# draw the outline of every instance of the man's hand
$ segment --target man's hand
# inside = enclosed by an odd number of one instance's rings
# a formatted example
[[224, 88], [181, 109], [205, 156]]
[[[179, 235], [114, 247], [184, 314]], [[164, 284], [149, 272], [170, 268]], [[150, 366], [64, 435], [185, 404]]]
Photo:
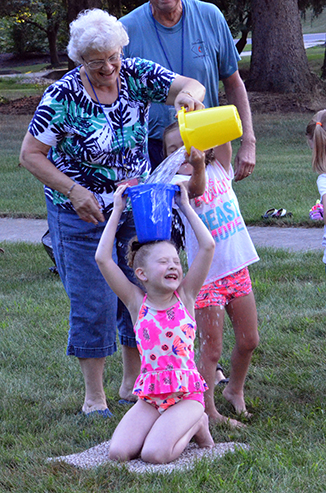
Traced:
[[239, 181], [251, 175], [254, 169], [256, 160], [256, 146], [254, 142], [249, 142], [243, 141], [239, 149], [234, 161], [235, 181]]

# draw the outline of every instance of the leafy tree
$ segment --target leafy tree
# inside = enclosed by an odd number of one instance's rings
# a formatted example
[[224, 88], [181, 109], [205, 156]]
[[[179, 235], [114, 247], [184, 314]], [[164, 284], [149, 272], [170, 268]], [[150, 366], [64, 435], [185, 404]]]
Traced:
[[66, 17], [67, 0], [2, 0], [0, 6], [0, 15], [12, 17], [15, 20], [17, 24], [31, 26], [44, 32], [48, 40], [51, 63], [54, 66], [58, 66], [60, 63], [57, 50], [57, 37], [60, 25]]
[[221, 10], [225, 17], [230, 28], [232, 34], [235, 38], [240, 32], [241, 36], [239, 40], [236, 45], [238, 52], [241, 53], [246, 45], [248, 35], [251, 30], [252, 26], [251, 11], [251, 0], [208, 0], [213, 3]]
[[317, 17], [317, 16], [321, 14], [323, 10], [326, 6], [326, 0], [298, 0], [298, 6], [301, 13], [306, 14], [307, 10], [311, 9], [313, 13], [313, 15]]

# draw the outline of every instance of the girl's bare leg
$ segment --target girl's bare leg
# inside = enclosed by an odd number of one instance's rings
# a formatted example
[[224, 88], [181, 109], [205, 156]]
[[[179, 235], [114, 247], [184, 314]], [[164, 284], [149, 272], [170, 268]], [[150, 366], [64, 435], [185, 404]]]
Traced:
[[259, 342], [259, 336], [257, 328], [257, 314], [255, 300], [253, 292], [245, 296], [239, 297], [232, 301], [226, 308], [228, 314], [231, 320], [234, 330], [236, 342], [231, 357], [231, 369], [229, 382], [223, 392], [223, 396], [234, 406], [235, 410], [238, 414], [247, 413], [244, 397], [244, 385], [253, 352]]
[[[109, 452], [109, 458], [113, 460], [127, 461], [135, 458], [139, 456], [146, 438], [153, 425], [160, 416], [159, 412], [153, 406], [142, 400], [138, 400], [129, 410], [124, 416], [118, 425], [112, 437]], [[155, 446], [160, 447], [159, 441]]]
[[146, 438], [141, 453], [141, 457], [144, 461], [152, 463], [168, 463], [178, 458], [193, 436], [200, 447], [214, 447], [214, 442], [209, 431], [208, 422], [208, 418], [204, 411], [204, 407], [199, 402], [190, 400], [184, 400], [170, 407], [156, 420]]
[[198, 364], [198, 369], [204, 378], [209, 388], [204, 394], [205, 400], [205, 410], [209, 417], [210, 422], [219, 423], [226, 423], [232, 427], [241, 427], [244, 425], [238, 421], [233, 419], [229, 419], [218, 412], [215, 405], [214, 394], [214, 390], [217, 364], [221, 356], [222, 350], [223, 330], [225, 310], [223, 306], [212, 306], [195, 311], [199, 337], [200, 356]]
[[196, 320], [198, 329], [200, 354], [198, 365], [198, 370], [204, 378], [209, 388], [204, 394], [205, 400], [205, 410], [211, 421], [220, 421], [220, 415], [217, 411], [214, 401], [214, 391], [216, 371], [217, 364], [221, 356], [222, 350], [224, 315], [224, 307], [220, 306], [213, 306], [202, 309], [195, 310]]

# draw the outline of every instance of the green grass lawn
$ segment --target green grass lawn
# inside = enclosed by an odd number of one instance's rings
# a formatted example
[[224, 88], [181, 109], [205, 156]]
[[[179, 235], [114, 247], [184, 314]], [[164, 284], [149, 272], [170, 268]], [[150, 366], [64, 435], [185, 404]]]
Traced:
[[[258, 309], [260, 344], [255, 352], [246, 382], [246, 404], [253, 417], [246, 429], [232, 431], [224, 427], [212, 427], [215, 442], [239, 442], [248, 444], [251, 449], [230, 454], [212, 463], [201, 461], [187, 474], [178, 472], [164, 476], [147, 474], [140, 476], [112, 466], [102, 466], [95, 470], [79, 470], [69, 465], [47, 462], [46, 458], [79, 452], [108, 440], [126, 409], [118, 405], [118, 390], [122, 374], [121, 353], [107, 359], [105, 375], [105, 389], [110, 408], [115, 416], [111, 419], [85, 417], [79, 414], [83, 398], [83, 381], [76, 359], [65, 356], [68, 325], [68, 301], [59, 279], [48, 271], [51, 262], [41, 245], [13, 244], [1, 243], [4, 253], [0, 253], [0, 323], [1, 327], [0, 350], [0, 492], [41, 493], [157, 492], [172, 492], [285, 493], [324, 492], [326, 479], [325, 414], [326, 371], [325, 364], [326, 338], [326, 319], [325, 302], [326, 276], [319, 252], [297, 253], [259, 249], [261, 260], [250, 268]], [[230, 354], [234, 341], [233, 331], [227, 321], [225, 331], [222, 363], [228, 373], [230, 365]], [[215, 391], [216, 404], [223, 414], [233, 417], [231, 408], [222, 398], [220, 388]]]
[[49, 82], [45, 78], [43, 84], [30, 83], [22, 82], [22, 76], [14, 76], [16, 77], [4, 78], [0, 78], [0, 103], [3, 102], [30, 96], [42, 95]]
[[[311, 169], [311, 152], [306, 142], [305, 129], [311, 115], [307, 114], [290, 114], [286, 115], [272, 114], [265, 114], [261, 115], [254, 115], [254, 124], [257, 140], [257, 160], [254, 173], [248, 178], [233, 185], [238, 197], [243, 215], [248, 224], [260, 224], [264, 222], [260, 217], [268, 208], [283, 208], [293, 213], [293, 217], [285, 220], [283, 224], [300, 226], [316, 226], [316, 222], [309, 220], [309, 210], [319, 197], [316, 185], [316, 176]], [[275, 224], [277, 220], [273, 220], [270, 224]], [[237, 148], [235, 143], [234, 148], [235, 153]]]
[[23, 168], [19, 167], [19, 159], [20, 147], [28, 126], [31, 116], [19, 115], [8, 115], [0, 114], [0, 169], [1, 173], [0, 190], [0, 215], [6, 215], [14, 217], [46, 217], [45, 202], [42, 184]]

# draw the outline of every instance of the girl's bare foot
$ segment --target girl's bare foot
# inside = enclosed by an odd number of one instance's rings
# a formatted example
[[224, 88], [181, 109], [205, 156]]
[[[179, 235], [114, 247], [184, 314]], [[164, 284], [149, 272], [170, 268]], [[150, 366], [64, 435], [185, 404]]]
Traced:
[[199, 428], [197, 432], [194, 436], [194, 438], [197, 444], [200, 448], [211, 448], [215, 445], [212, 437], [209, 430], [208, 417], [206, 413], [204, 413], [201, 418], [199, 424]]
[[226, 424], [231, 428], [244, 428], [247, 426], [246, 425], [234, 419], [228, 418], [227, 417], [222, 415], [216, 411], [212, 414], [209, 415], [209, 422], [213, 424]]
[[247, 411], [244, 398], [243, 392], [239, 393], [234, 393], [230, 390], [228, 385], [223, 391], [222, 393], [224, 397], [227, 401], [231, 403], [235, 410], [236, 414], [241, 415], [249, 419], [252, 415]]

